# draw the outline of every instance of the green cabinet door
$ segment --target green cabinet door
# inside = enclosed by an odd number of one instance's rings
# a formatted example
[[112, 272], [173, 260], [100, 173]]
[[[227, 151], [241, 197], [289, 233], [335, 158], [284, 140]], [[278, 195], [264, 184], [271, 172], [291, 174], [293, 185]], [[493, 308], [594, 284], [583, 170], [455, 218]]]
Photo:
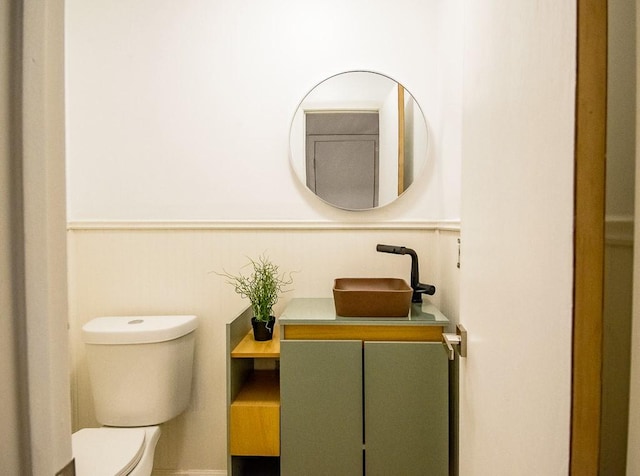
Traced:
[[281, 427], [281, 475], [286, 476], [354, 476], [363, 474], [363, 418], [362, 341], [307, 341], [283, 340], [281, 344], [280, 363]]
[[367, 476], [410, 475], [447, 476], [448, 470], [448, 361], [440, 343], [414, 342], [365, 342], [364, 359], [365, 439], [365, 463]]

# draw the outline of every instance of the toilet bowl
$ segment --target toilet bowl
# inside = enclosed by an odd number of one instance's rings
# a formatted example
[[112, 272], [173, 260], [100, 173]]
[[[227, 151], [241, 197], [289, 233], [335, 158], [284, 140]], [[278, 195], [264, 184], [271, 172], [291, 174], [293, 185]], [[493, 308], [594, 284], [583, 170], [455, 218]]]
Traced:
[[127, 316], [95, 318], [83, 326], [83, 338], [86, 348], [90, 380], [97, 421], [106, 426], [81, 429], [71, 436], [77, 476], [151, 476], [155, 448], [161, 433], [159, 425], [174, 418], [185, 410], [190, 400], [195, 336], [198, 319], [194, 316]]
[[109, 427], [93, 428], [85, 428], [73, 434], [72, 439], [72, 445], [77, 475], [108, 476], [145, 476], [151, 474], [155, 448], [161, 432], [158, 426], [135, 428], [113, 428]]

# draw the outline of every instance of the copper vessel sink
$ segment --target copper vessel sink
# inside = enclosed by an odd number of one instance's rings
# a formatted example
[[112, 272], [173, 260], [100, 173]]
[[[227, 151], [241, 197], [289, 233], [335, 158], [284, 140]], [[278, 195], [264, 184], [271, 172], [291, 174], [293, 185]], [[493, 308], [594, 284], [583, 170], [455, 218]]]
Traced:
[[337, 278], [334, 283], [333, 292], [336, 311], [337, 315], [345, 317], [407, 317], [411, 306], [412, 289], [405, 280], [397, 278]]

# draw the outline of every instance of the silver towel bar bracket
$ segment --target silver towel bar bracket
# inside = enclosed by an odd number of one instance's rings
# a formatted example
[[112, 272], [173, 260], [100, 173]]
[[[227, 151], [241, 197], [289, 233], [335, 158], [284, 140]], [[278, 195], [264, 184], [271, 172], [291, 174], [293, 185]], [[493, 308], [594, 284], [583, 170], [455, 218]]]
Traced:
[[456, 327], [456, 334], [448, 333], [442, 333], [442, 343], [448, 355], [448, 359], [452, 361], [455, 360], [455, 353], [457, 352], [460, 357], [467, 357], [467, 331], [460, 323]]

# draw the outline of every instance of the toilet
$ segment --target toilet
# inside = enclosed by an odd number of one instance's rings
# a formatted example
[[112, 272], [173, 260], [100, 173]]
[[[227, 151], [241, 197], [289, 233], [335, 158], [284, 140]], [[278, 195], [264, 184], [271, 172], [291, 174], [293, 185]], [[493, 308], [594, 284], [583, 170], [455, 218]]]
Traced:
[[165, 316], [126, 316], [94, 318], [82, 327], [82, 337], [85, 345], [96, 418], [102, 427], [81, 429], [71, 436], [77, 476], [151, 476], [155, 448], [161, 432], [159, 425], [174, 418], [185, 410], [190, 400], [195, 336], [197, 317], [189, 315]]

